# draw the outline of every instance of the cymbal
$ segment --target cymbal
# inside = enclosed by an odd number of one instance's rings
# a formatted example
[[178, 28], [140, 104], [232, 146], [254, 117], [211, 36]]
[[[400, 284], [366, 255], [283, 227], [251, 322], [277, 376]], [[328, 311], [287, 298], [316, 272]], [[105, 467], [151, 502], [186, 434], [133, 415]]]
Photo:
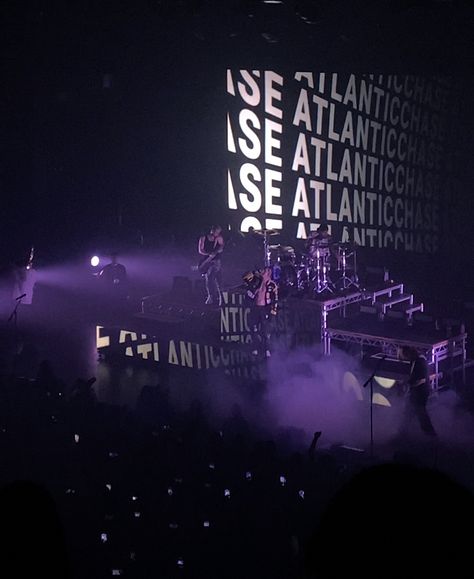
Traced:
[[327, 247], [337, 245], [333, 242], [329, 242], [326, 240], [313, 240], [313, 242], [309, 245], [316, 247]]
[[280, 244], [276, 244], [278, 245], [269, 245], [268, 248], [270, 250], [275, 250], [279, 252], [285, 254], [292, 253], [296, 252], [292, 246], [284, 246]]
[[272, 229], [264, 229], [256, 230], [256, 229], [252, 232], [260, 235], [264, 235], [271, 236], [280, 234], [280, 231], [279, 231]]

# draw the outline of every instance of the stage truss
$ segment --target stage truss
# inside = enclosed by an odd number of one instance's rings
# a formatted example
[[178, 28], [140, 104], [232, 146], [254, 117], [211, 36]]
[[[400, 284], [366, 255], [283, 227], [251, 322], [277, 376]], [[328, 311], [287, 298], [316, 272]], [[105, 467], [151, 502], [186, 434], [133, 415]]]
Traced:
[[415, 341], [371, 335], [363, 333], [327, 328], [325, 332], [324, 347], [324, 351], [328, 356], [331, 352], [331, 342], [334, 341], [356, 344], [360, 346], [362, 357], [365, 351], [364, 348], [379, 348], [380, 352], [390, 357], [396, 358], [398, 349], [403, 346], [410, 346], [416, 349], [420, 353], [424, 355], [432, 366], [435, 374], [434, 383], [434, 388], [438, 389], [441, 375], [440, 370], [440, 363], [448, 359], [452, 362], [451, 373], [458, 369], [462, 370], [463, 382], [465, 378], [466, 358], [466, 342], [467, 334], [463, 334], [432, 344], [424, 343]]
[[[466, 369], [470, 364], [466, 358], [466, 348], [467, 334], [462, 326], [455, 335], [434, 333], [428, 329], [416, 335], [408, 328], [413, 325], [415, 312], [423, 312], [423, 304], [415, 302], [413, 294], [407, 293], [403, 283], [384, 282], [379, 287], [336, 295], [318, 295], [316, 299], [283, 302], [293, 311], [304, 311], [305, 326], [312, 328], [313, 342], [320, 341], [323, 353], [330, 356], [333, 342], [359, 345], [361, 357], [382, 355], [397, 360], [399, 347], [411, 346], [426, 357], [430, 365], [433, 389], [437, 390], [441, 383], [452, 382], [455, 372], [461, 372], [463, 384], [465, 380]], [[245, 344], [250, 333], [247, 323], [248, 306], [245, 302], [242, 292], [223, 292], [223, 305], [217, 310], [189, 304], [167, 304], [158, 296], [143, 298], [141, 316], [162, 321], [183, 322], [187, 331], [196, 326], [201, 334], [205, 327], [220, 341], [239, 341]], [[387, 320], [393, 307], [399, 309], [395, 312], [404, 319], [395, 330]], [[374, 312], [373, 320], [381, 322], [374, 329], [361, 312], [366, 307]], [[288, 328], [284, 327], [283, 332], [296, 333], [307, 329], [295, 326]]]
[[[372, 291], [364, 291], [338, 296], [319, 302], [321, 310], [321, 344], [325, 355], [331, 355], [331, 345], [333, 341], [350, 344], [358, 344], [362, 358], [370, 348], [373, 354], [377, 352], [388, 357], [397, 358], [399, 348], [403, 346], [410, 346], [426, 357], [433, 371], [433, 389], [437, 390], [440, 386], [440, 380], [444, 374], [440, 369], [441, 362], [448, 361], [447, 372], [451, 381], [455, 371], [461, 371], [463, 384], [467, 365], [466, 343], [467, 339], [467, 332], [463, 331], [454, 336], [450, 336], [442, 340], [418, 340], [395, 337], [383, 336], [383, 330], [380, 334], [366, 331], [360, 331], [338, 328], [336, 323], [331, 324], [329, 320], [329, 313], [339, 309], [341, 317], [346, 317], [346, 308], [352, 304], [368, 302], [375, 306], [378, 299], [385, 296], [390, 305], [402, 301], [400, 296], [405, 296], [403, 284], [396, 284]], [[407, 323], [411, 324], [414, 307], [412, 296], [407, 296], [408, 300], [407, 317]], [[387, 302], [381, 304], [380, 311], [385, 315]], [[416, 306], [417, 311], [423, 311], [423, 305]], [[354, 319], [354, 327], [358, 324]]]

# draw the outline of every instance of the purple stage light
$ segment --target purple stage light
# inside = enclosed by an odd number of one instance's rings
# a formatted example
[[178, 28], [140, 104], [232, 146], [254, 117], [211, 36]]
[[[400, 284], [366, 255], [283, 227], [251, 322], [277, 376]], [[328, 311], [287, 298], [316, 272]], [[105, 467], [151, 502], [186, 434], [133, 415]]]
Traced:
[[100, 258], [96, 255], [95, 255], [91, 257], [90, 262], [90, 263], [92, 267], [96, 267], [98, 266], [100, 262]]

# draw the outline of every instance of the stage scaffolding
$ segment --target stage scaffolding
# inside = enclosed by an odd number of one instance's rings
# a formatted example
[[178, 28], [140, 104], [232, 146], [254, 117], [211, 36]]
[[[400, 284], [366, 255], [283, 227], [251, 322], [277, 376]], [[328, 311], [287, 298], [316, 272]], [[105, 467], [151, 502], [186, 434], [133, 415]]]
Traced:
[[[430, 365], [433, 389], [437, 390], [441, 384], [452, 383], [455, 373], [460, 372], [464, 384], [467, 367], [473, 364], [466, 359], [466, 347], [467, 335], [462, 324], [455, 328], [438, 329], [434, 323], [421, 322], [419, 316], [425, 316], [423, 303], [417, 303], [413, 295], [407, 292], [403, 283], [383, 281], [378, 287], [339, 294], [320, 294], [307, 299], [288, 298], [281, 303], [278, 317], [284, 322], [276, 333], [280, 337], [300, 335], [305, 338], [305, 345], [321, 343], [322, 352], [329, 357], [333, 342], [359, 345], [360, 357], [381, 355], [394, 359], [398, 359], [398, 349], [403, 346], [411, 346], [426, 357]], [[219, 308], [210, 308], [198, 303], [177, 303], [175, 293], [166, 299], [157, 295], [143, 298], [141, 318], [166, 324], [170, 332], [198, 341], [202, 339], [221, 341], [239, 341], [244, 349], [249, 340], [248, 314], [249, 308], [241, 291], [225, 291], [223, 295], [223, 305]]]
[[[413, 312], [418, 311], [423, 311], [423, 304], [414, 304], [413, 294], [404, 294], [404, 284], [393, 284], [377, 290], [357, 292], [320, 301], [321, 315], [321, 341], [324, 354], [331, 355], [331, 345], [333, 341], [350, 344], [357, 344], [360, 348], [360, 354], [362, 358], [370, 348], [372, 355], [377, 352], [392, 358], [397, 358], [398, 349], [403, 346], [411, 346], [426, 357], [432, 369], [433, 377], [433, 389], [437, 390], [440, 386], [441, 378], [448, 377], [451, 382], [455, 372], [460, 371], [464, 384], [466, 369], [468, 364], [466, 350], [467, 334], [463, 329], [454, 335], [447, 336], [443, 339], [431, 336], [408, 338], [410, 332], [408, 328], [413, 323]], [[339, 309], [339, 319], [346, 317], [346, 309], [349, 305], [366, 302], [375, 307], [380, 323], [376, 331], [364, 329], [359, 317], [351, 317], [349, 327], [342, 327], [335, 319], [329, 320], [329, 313]], [[406, 317], [406, 331], [402, 332], [403, 336], [395, 336], [385, 332], [386, 326], [384, 318], [390, 306], [406, 302], [404, 310]], [[440, 364], [446, 361], [445, 370], [441, 371]]]
[[434, 375], [433, 389], [439, 389], [441, 374], [440, 369], [440, 363], [446, 360], [450, 361], [449, 373], [453, 374], [456, 370], [462, 371], [462, 380], [465, 381], [466, 359], [466, 333], [434, 343], [425, 343], [416, 341], [372, 335], [361, 332], [342, 330], [327, 328], [325, 332], [324, 348], [327, 355], [331, 354], [331, 342], [336, 341], [355, 344], [359, 344], [362, 356], [365, 348], [373, 348], [390, 357], [396, 358], [398, 349], [403, 346], [411, 346], [426, 357], [433, 369]]

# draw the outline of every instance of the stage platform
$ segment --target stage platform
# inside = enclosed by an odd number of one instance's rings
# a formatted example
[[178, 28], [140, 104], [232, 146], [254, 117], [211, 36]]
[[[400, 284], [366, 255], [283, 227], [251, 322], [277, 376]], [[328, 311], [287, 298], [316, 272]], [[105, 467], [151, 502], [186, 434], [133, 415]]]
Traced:
[[402, 321], [393, 319], [381, 321], [375, 316], [368, 314], [360, 314], [350, 318], [340, 318], [335, 320], [326, 328], [325, 339], [327, 354], [331, 353], [331, 344], [335, 342], [345, 344], [357, 344], [361, 358], [370, 355], [374, 356], [378, 353], [393, 359], [397, 359], [398, 349], [403, 346], [409, 346], [413, 347], [427, 358], [432, 370], [432, 387], [435, 391], [444, 383], [453, 379], [456, 372], [460, 371], [463, 382], [465, 378], [465, 370], [467, 365], [466, 354], [466, 345], [467, 333], [465, 332], [447, 336], [445, 328], [437, 330], [432, 324], [422, 322], [408, 326]]
[[[398, 349], [404, 345], [412, 346], [427, 357], [432, 369], [432, 388], [436, 390], [451, 380], [458, 370], [463, 378], [467, 364], [466, 349], [467, 333], [461, 325], [422, 321], [424, 305], [416, 302], [413, 295], [406, 292], [404, 283], [385, 281], [373, 288], [334, 294], [326, 292], [312, 296], [292, 296], [280, 301], [277, 315], [272, 321], [270, 350], [280, 353], [300, 347], [313, 347], [322, 354], [329, 356], [335, 344], [361, 359], [382, 356], [396, 361]], [[97, 324], [97, 349], [105, 356], [112, 349], [125, 357], [201, 370], [222, 369], [240, 376], [257, 377], [265, 361], [252, 355], [252, 333], [249, 324], [250, 306], [242, 289], [223, 291], [221, 307], [207, 306], [172, 292], [143, 298], [140, 311], [119, 325]], [[406, 373], [406, 368], [400, 367], [395, 372]]]

